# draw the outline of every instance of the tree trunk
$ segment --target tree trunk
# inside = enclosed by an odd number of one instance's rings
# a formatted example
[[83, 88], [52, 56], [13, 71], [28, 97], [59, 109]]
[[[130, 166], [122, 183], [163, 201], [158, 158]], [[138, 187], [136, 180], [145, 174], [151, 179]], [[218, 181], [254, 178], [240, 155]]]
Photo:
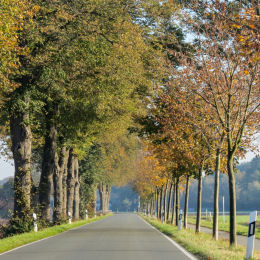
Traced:
[[172, 224], [174, 223], [175, 215], [176, 197], [176, 180], [174, 177], [173, 184], [173, 188], [172, 201], [173, 205], [172, 206], [172, 211], [171, 224]]
[[160, 190], [156, 189], [156, 214], [157, 220], [159, 217], [159, 191]]
[[159, 205], [160, 203], [159, 208], [159, 217], [160, 221], [162, 217], [162, 208], [163, 208], [162, 204], [163, 200], [162, 202], [163, 198], [163, 188], [162, 186], [160, 190], [159, 201]]
[[198, 188], [197, 206], [197, 210], [196, 225], [196, 233], [200, 232], [201, 213], [202, 197], [202, 175], [203, 167], [201, 167], [199, 171]]
[[152, 201], [152, 216], [154, 217], [156, 213], [156, 195], [154, 192], [152, 199], [153, 203]]
[[67, 184], [67, 215], [69, 211], [72, 215], [73, 212], [73, 206], [75, 191], [75, 173], [74, 168], [75, 164], [74, 161], [75, 157], [73, 153], [73, 149], [72, 148], [69, 150], [68, 167]]
[[75, 220], [79, 219], [79, 210], [80, 198], [79, 191], [80, 187], [79, 172], [79, 166], [78, 159], [79, 158], [75, 157], [74, 162], [74, 167], [75, 185], [74, 203], [73, 212], [73, 216]]
[[188, 210], [188, 206], [189, 194], [189, 180], [190, 176], [188, 175], [187, 174], [186, 181], [186, 190], [185, 199], [184, 214], [184, 229], [188, 228], [187, 227]]
[[107, 195], [106, 203], [105, 214], [109, 209], [109, 205], [111, 190], [111, 186], [109, 185], [107, 185], [107, 190], [106, 188]]
[[54, 192], [54, 202], [53, 215], [53, 219], [54, 223], [58, 224], [62, 222], [63, 216], [63, 200], [64, 202], [63, 195], [64, 195], [63, 188], [63, 177], [64, 169], [66, 165], [66, 147], [63, 147], [61, 150], [59, 155], [58, 166], [54, 172], [53, 176]]
[[47, 122], [47, 134], [45, 137], [45, 142], [44, 146], [42, 166], [42, 170], [39, 187], [39, 198], [41, 217], [44, 221], [50, 221], [50, 203], [51, 189], [53, 181], [53, 173], [59, 171], [58, 167], [57, 144], [57, 130], [53, 123]]
[[228, 171], [229, 181], [229, 186], [230, 206], [230, 244], [231, 246], [235, 246], [237, 245], [236, 230], [236, 196], [235, 185], [234, 166], [234, 159], [233, 154], [229, 152], [228, 155], [227, 167]]
[[213, 222], [213, 238], [216, 240], [218, 240], [218, 225], [219, 207], [219, 180], [220, 162], [220, 148], [218, 148], [216, 152], [216, 158], [215, 175], [215, 179], [214, 196], [214, 205]]
[[167, 210], [167, 214], [166, 221], [170, 220], [169, 219], [170, 214], [170, 210], [172, 199], [172, 192], [173, 184], [171, 181], [170, 188], [168, 196], [168, 201]]
[[93, 213], [95, 217], [96, 215], [96, 208], [97, 204], [96, 206], [97, 202], [97, 188], [95, 185], [94, 190], [94, 192], [93, 196], [94, 194], [93, 198], [94, 196], [93, 201]]
[[30, 211], [30, 201], [31, 181], [31, 177], [30, 164], [31, 154], [32, 136], [30, 126], [25, 123], [29, 120], [29, 112], [24, 112], [10, 117], [10, 128], [12, 145], [11, 149], [13, 154], [15, 170], [14, 185], [14, 217], [24, 218]]
[[166, 215], [167, 203], [167, 190], [168, 186], [166, 182], [164, 193], [163, 202], [163, 214], [162, 219], [164, 223], [166, 219]]
[[100, 206], [99, 210], [102, 211], [103, 214], [105, 210], [105, 202], [106, 198], [105, 185], [106, 184], [102, 183], [98, 185], [98, 187], [100, 198]]
[[68, 165], [69, 149], [66, 149], [66, 151], [64, 155], [60, 157], [60, 162], [59, 162], [61, 170], [62, 170], [62, 185], [63, 189], [62, 190], [63, 194], [62, 196], [63, 200], [62, 205], [62, 217], [65, 219], [67, 215], [67, 179], [68, 169]]
[[102, 214], [104, 214], [108, 211], [109, 207], [109, 201], [110, 199], [111, 187], [107, 184], [102, 183], [98, 185], [98, 188], [100, 196], [100, 209], [102, 212]]
[[176, 226], [178, 226], [179, 220], [179, 211], [180, 207], [179, 202], [179, 176], [176, 180], [176, 199], [175, 206], [176, 210], [175, 217], [175, 222]]

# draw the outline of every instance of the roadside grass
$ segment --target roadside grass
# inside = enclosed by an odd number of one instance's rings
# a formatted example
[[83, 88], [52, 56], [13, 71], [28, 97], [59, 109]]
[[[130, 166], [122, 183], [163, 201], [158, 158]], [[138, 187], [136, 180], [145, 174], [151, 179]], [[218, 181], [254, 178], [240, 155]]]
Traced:
[[[178, 231], [178, 227], [168, 224], [161, 224], [161, 222], [150, 217], [145, 216], [141, 215], [144, 219], [160, 231], [168, 236], [182, 246], [188, 251], [194, 255], [199, 259], [206, 260], [221, 260], [225, 259], [232, 260], [238, 260], [245, 259], [246, 249], [244, 246], [230, 247], [228, 240], [223, 239], [219, 239], [218, 241], [213, 240], [210, 234], [203, 233], [195, 234], [194, 230], [190, 229], [183, 229], [180, 231]], [[253, 259], [260, 259], [260, 251], [255, 251]]]
[[64, 224], [51, 227], [40, 230], [37, 232], [32, 231], [30, 232], [12, 236], [13, 237], [8, 237], [0, 240], [0, 253], [2, 253], [10, 250], [23, 245], [40, 240], [46, 238], [50, 237], [69, 230], [78, 227], [95, 221], [100, 220], [112, 215], [113, 214], [109, 214], [104, 216], [99, 216], [95, 218], [91, 218], [87, 220], [83, 220], [74, 222], [71, 223], [73, 224]]
[[[237, 234], [247, 236], [248, 234], [248, 228], [249, 220], [249, 216], [237, 216]], [[223, 216], [219, 216], [219, 230], [229, 232], [229, 216], [225, 216], [225, 223], [223, 223]], [[213, 216], [211, 222], [208, 216], [207, 220], [205, 216], [203, 216], [201, 220], [201, 226], [207, 227], [212, 229], [213, 227]], [[257, 219], [255, 233], [256, 238], [259, 239], [260, 239], [260, 216], [258, 216]], [[188, 223], [192, 224], [196, 224], [196, 216], [189, 216], [188, 219]]]

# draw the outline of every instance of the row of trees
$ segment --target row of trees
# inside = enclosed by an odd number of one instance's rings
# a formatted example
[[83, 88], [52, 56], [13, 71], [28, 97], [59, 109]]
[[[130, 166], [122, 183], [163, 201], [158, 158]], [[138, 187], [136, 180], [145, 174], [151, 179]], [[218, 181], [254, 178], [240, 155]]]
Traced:
[[[215, 171], [216, 181], [215, 186], [214, 236], [217, 240], [219, 172], [228, 173], [230, 192], [230, 244], [236, 244], [236, 205], [234, 172], [237, 160], [250, 148], [255, 134], [259, 129], [260, 88], [259, 83], [259, 11], [257, 1], [139, 1], [131, 0], [21, 1], [2, 0], [0, 7], [0, 37], [1, 135], [10, 147], [15, 166], [14, 191], [14, 211], [11, 226], [20, 229], [31, 220], [31, 209], [36, 210], [45, 224], [50, 222], [50, 194], [54, 194], [53, 223], [61, 223], [70, 210], [76, 220], [89, 207], [95, 209], [96, 189], [99, 189], [102, 210], [107, 211], [112, 184], [120, 185], [132, 181], [144, 201], [150, 202], [150, 208], [158, 208], [157, 216], [162, 217], [162, 207], [168, 220], [170, 216], [171, 197], [176, 208], [172, 212], [172, 221], [179, 213], [179, 189], [186, 183], [185, 222], [187, 217], [189, 185], [190, 177], [199, 180], [197, 227], [199, 233], [200, 223], [202, 175]], [[32, 178], [40, 174], [38, 186]], [[139, 137], [129, 134], [139, 132]]]
[[[106, 0], [98, 1], [71, 1], [15, 1], [3, 0], [0, 5], [0, 44], [1, 130], [2, 138], [10, 148], [15, 167], [14, 188], [14, 212], [10, 223], [12, 231], [23, 231], [30, 228], [32, 209], [37, 212], [44, 225], [51, 221], [50, 198], [54, 195], [53, 222], [58, 224], [67, 218], [68, 212], [73, 212], [74, 219], [78, 219], [88, 206], [95, 210], [95, 200], [96, 188], [100, 191], [102, 204], [101, 208], [105, 211], [108, 207], [109, 196], [112, 183], [124, 183], [121, 177], [123, 169], [131, 171], [131, 162], [134, 157], [133, 152], [139, 144], [136, 138], [128, 137], [127, 129], [131, 123], [133, 114], [142, 114], [145, 107], [143, 100], [151, 90], [157, 74], [157, 66], [160, 54], [151, 44], [149, 26], [141, 19], [144, 13], [149, 14], [149, 7], [160, 7], [160, 3], [149, 3], [145, 1]], [[39, 184], [33, 180], [35, 176], [39, 179]]]
[[196, 232], [200, 231], [202, 187], [202, 176], [215, 172], [213, 237], [218, 240], [218, 218], [219, 176], [220, 172], [228, 174], [229, 184], [230, 210], [230, 245], [236, 245], [236, 208], [235, 171], [238, 159], [242, 157], [247, 149], [253, 149], [252, 141], [259, 130], [260, 101], [259, 62], [259, 6], [257, 2], [251, 1], [189, 1], [182, 10], [183, 16], [180, 21], [190, 38], [186, 44], [178, 45], [179, 52], [167, 46], [166, 53], [167, 75], [164, 83], [157, 87], [155, 97], [149, 107], [150, 112], [146, 120], [138, 119], [143, 127], [140, 131], [146, 142], [146, 149], [143, 162], [146, 166], [141, 168], [136, 181], [136, 187], [142, 195], [143, 201], [151, 211], [155, 208], [159, 219], [163, 217], [162, 211], [165, 211], [165, 219], [169, 221], [171, 200], [173, 200], [172, 221], [178, 222], [179, 200], [179, 191], [185, 183], [186, 193], [184, 213], [184, 227], [187, 227], [187, 216], [190, 178], [198, 179], [198, 191]]

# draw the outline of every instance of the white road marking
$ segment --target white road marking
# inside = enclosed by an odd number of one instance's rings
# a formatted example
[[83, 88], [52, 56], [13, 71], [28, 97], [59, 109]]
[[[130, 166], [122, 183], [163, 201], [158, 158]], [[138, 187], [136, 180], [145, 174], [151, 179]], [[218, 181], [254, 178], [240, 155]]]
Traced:
[[173, 240], [166, 235], [161, 232], [145, 220], [141, 217], [138, 215], [139, 218], [148, 225], [155, 230], [169, 241], [181, 251], [188, 257], [192, 260], [199, 260], [194, 256], [181, 246]]

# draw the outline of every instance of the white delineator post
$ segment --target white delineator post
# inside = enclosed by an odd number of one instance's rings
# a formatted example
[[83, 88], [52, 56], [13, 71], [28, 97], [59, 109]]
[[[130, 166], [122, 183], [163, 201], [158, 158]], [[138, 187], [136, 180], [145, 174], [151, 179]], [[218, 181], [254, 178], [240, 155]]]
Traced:
[[38, 231], [37, 222], [37, 217], [36, 213], [33, 213], [33, 217], [34, 227], [34, 232], [37, 232]]
[[69, 224], [71, 224], [72, 223], [71, 218], [71, 212], [68, 212]]
[[255, 228], [257, 216], [257, 211], [254, 211], [250, 213], [249, 229], [248, 232], [247, 248], [246, 255], [246, 259], [252, 258], [253, 256], [254, 247], [255, 233]]
[[88, 210], [86, 208], [85, 215], [87, 221], [88, 219]]
[[182, 218], [183, 212], [184, 211], [180, 210], [179, 217], [178, 226], [178, 230], [181, 230], [182, 226]]

